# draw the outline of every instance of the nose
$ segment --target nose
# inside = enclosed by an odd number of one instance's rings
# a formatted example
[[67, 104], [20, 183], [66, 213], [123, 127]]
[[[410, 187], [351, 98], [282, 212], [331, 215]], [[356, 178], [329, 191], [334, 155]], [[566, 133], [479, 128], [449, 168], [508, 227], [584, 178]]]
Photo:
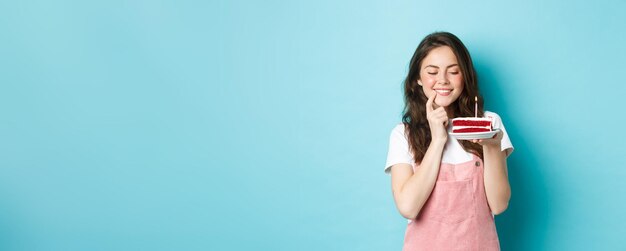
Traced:
[[439, 75], [438, 73], [437, 80], [437, 84], [441, 84], [444, 85], [449, 83], [448, 79], [445, 73], [443, 73], [443, 70]]

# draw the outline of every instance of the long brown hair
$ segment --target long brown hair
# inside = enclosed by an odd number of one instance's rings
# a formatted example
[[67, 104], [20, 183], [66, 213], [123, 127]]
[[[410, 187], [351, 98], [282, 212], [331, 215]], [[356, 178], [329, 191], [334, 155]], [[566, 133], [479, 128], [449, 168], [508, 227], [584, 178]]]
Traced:
[[[469, 52], [459, 38], [452, 34], [447, 32], [435, 32], [425, 37], [418, 46], [410, 62], [408, 74], [404, 82], [404, 97], [405, 105], [402, 120], [405, 126], [406, 133], [409, 143], [409, 149], [412, 151], [416, 164], [421, 162], [432, 139], [429, 124], [427, 120], [425, 103], [426, 105], [427, 98], [423, 91], [422, 87], [418, 85], [417, 81], [420, 77], [420, 71], [422, 62], [429, 52], [435, 48], [443, 46], [448, 46], [454, 53], [457, 59], [461, 72], [463, 78], [464, 86], [463, 90], [458, 99], [447, 108], [454, 114], [448, 114], [448, 118], [461, 117], [474, 117], [474, 97], [477, 96], [479, 105], [478, 116], [480, 117], [484, 116], [483, 101], [478, 89], [478, 79]], [[465, 150], [478, 155], [482, 160], [483, 156], [482, 146], [468, 141], [462, 140], [459, 141]]]

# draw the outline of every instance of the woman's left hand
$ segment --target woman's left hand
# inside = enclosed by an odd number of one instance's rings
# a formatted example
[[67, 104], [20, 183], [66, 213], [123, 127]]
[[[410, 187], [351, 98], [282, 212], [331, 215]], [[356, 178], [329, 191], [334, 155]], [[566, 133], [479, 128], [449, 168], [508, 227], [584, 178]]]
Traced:
[[502, 131], [498, 131], [492, 138], [486, 139], [475, 139], [471, 140], [472, 143], [476, 143], [481, 145], [485, 147], [500, 147], [502, 138], [503, 137], [503, 133]]

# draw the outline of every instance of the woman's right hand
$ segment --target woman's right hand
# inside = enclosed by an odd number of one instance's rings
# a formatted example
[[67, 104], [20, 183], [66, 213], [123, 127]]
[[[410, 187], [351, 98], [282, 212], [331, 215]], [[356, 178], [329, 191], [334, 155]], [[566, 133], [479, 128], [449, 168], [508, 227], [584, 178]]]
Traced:
[[444, 107], [439, 107], [435, 109], [433, 106], [437, 94], [435, 91], [434, 95], [429, 98], [426, 103], [426, 110], [427, 118], [430, 127], [432, 140], [441, 140], [446, 141], [448, 136], [447, 131], [448, 121], [448, 117]]

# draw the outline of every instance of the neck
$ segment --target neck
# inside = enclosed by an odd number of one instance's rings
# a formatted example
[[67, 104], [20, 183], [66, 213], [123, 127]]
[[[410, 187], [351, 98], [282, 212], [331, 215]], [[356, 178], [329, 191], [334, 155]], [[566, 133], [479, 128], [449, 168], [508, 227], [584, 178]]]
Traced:
[[454, 114], [455, 113], [453, 109], [452, 108], [448, 106], [449, 107], [444, 107], [445, 110], [449, 118], [453, 118], [455, 117]]

